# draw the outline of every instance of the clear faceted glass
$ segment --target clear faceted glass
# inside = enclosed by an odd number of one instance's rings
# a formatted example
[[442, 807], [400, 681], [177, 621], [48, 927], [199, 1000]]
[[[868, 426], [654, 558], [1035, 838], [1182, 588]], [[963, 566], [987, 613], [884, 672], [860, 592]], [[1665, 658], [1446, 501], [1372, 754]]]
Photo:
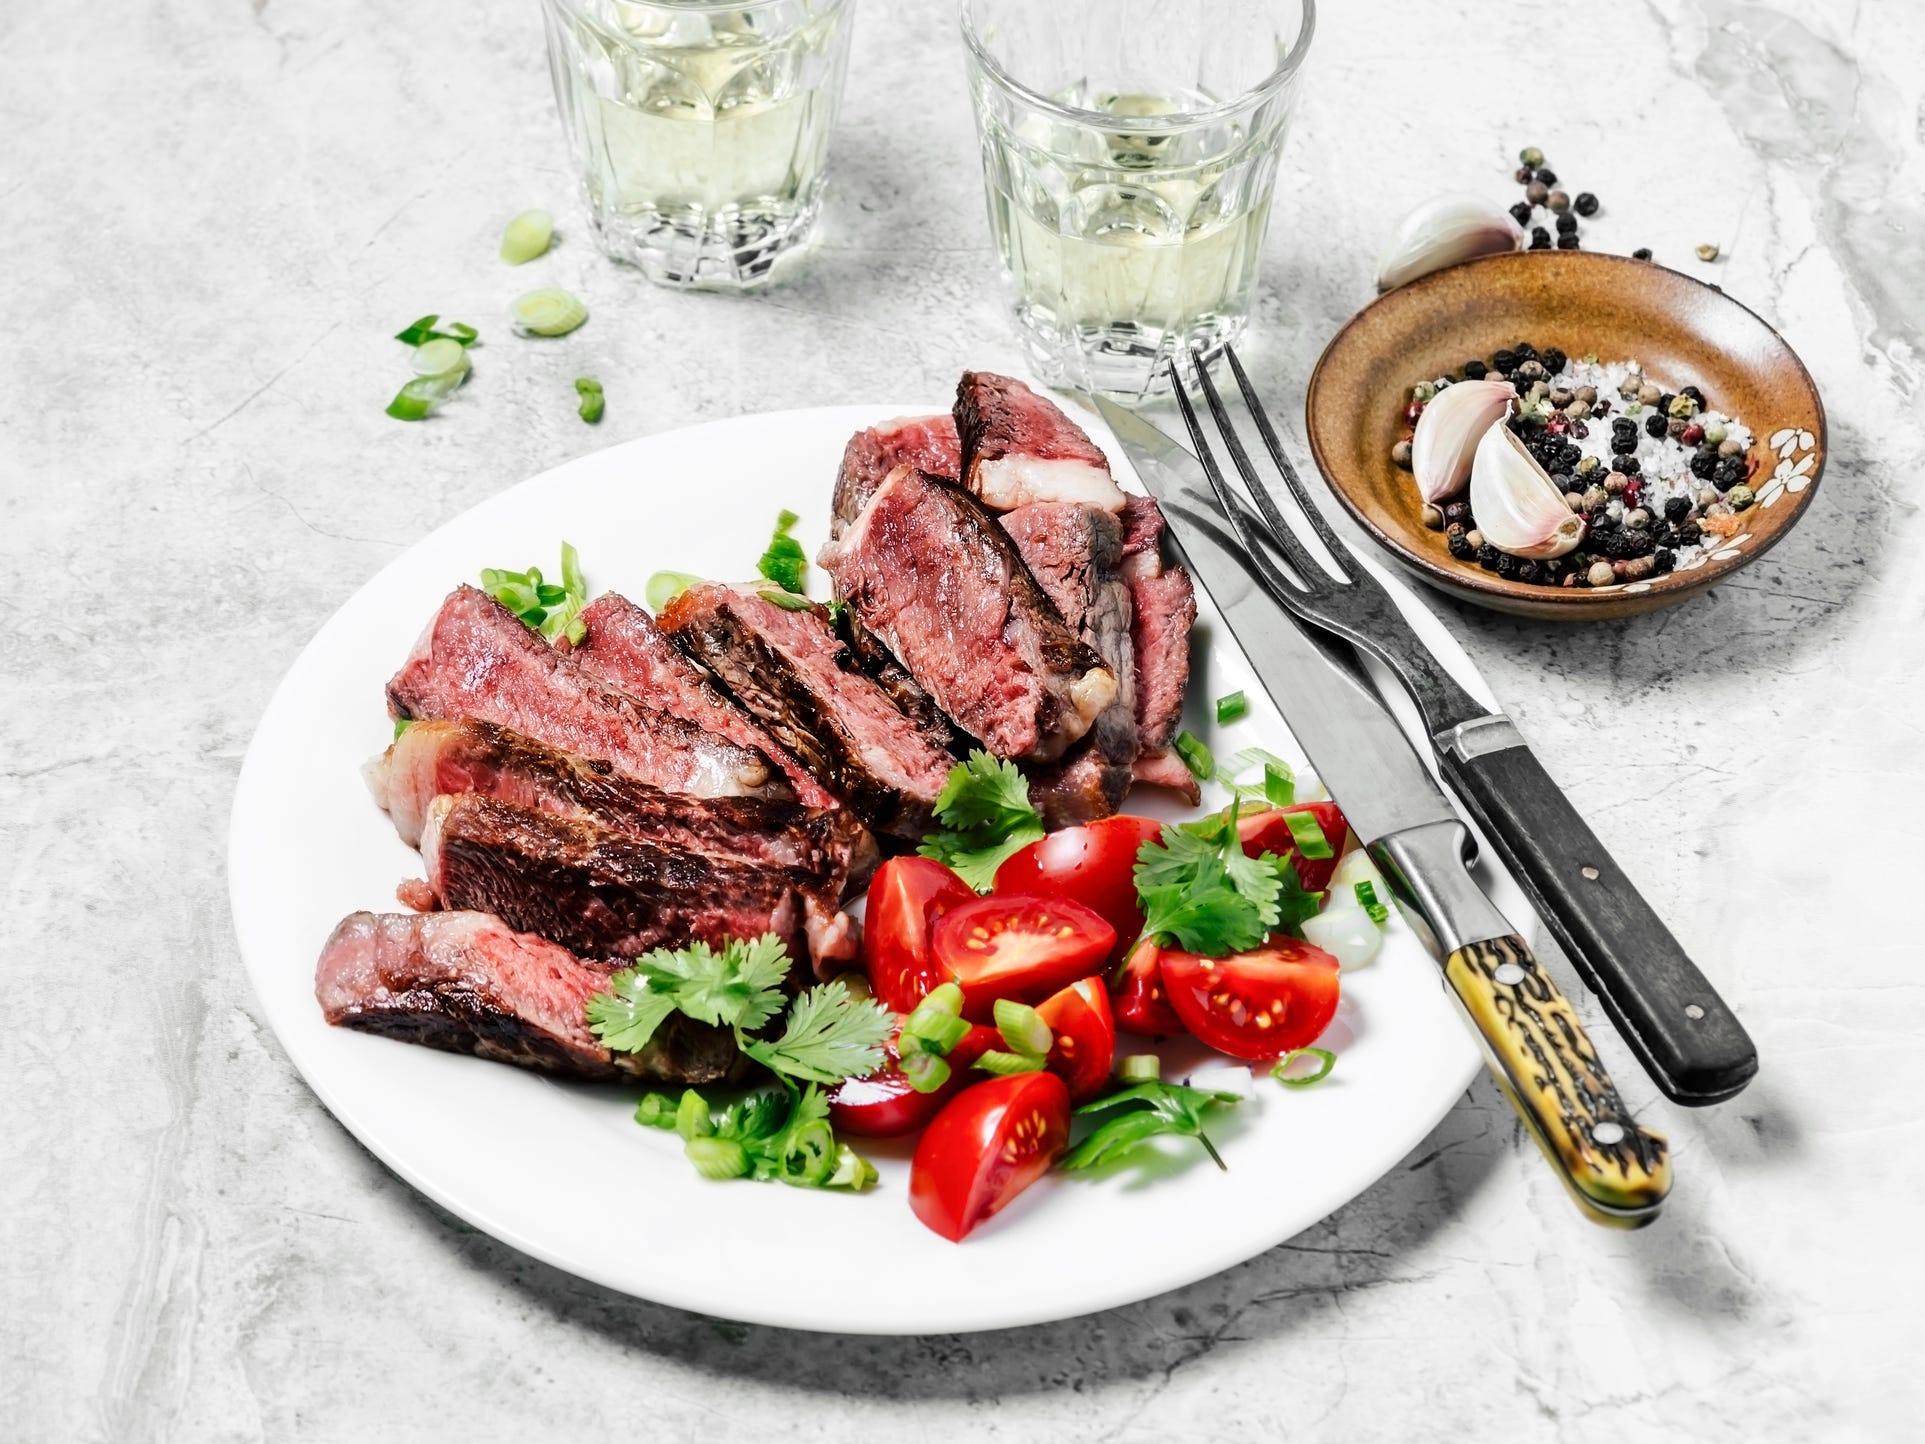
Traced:
[[1240, 335], [1247, 325], [1285, 128], [1314, 24], [1314, 0], [961, 0], [992, 232], [1013, 298], [1018, 327], [1035, 367], [1051, 382], [1133, 398], [1168, 387], [1169, 358], [1179, 346], [1200, 346], [1209, 354]]
[[581, 173], [592, 218], [608, 255], [640, 267], [652, 281], [678, 287], [738, 289], [768, 281], [805, 244], [820, 206], [830, 139], [844, 79], [853, 0], [544, 0], [551, 71], [562, 121]]

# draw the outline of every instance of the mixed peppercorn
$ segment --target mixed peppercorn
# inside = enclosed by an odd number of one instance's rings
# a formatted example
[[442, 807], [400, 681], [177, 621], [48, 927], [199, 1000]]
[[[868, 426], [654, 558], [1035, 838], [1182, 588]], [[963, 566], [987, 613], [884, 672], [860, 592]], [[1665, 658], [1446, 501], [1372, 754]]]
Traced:
[[[1529, 231], [1529, 249], [1579, 250], [1579, 217], [1589, 218], [1597, 213], [1600, 201], [1592, 192], [1580, 192], [1574, 197], [1558, 186], [1558, 176], [1546, 165], [1543, 150], [1531, 145], [1520, 152], [1520, 165], [1515, 174], [1516, 181], [1524, 187], [1524, 200], [1510, 206], [1510, 212], [1520, 227]], [[1531, 225], [1538, 209], [1551, 211], [1555, 236], [1543, 225]]]

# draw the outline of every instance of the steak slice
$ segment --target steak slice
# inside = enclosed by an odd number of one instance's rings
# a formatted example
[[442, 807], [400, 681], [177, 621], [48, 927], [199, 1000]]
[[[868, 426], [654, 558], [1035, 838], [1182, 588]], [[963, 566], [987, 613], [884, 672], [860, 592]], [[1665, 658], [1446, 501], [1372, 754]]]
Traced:
[[1132, 635], [1136, 673], [1136, 711], [1140, 750], [1134, 769], [1137, 780], [1174, 789], [1194, 803], [1200, 796], [1197, 781], [1169, 747], [1178, 729], [1189, 678], [1189, 640], [1197, 609], [1193, 584], [1182, 567], [1164, 568], [1161, 546], [1165, 523], [1154, 499], [1131, 496], [1122, 518], [1123, 550], [1122, 572], [1133, 597]]
[[591, 1081], [654, 1081], [704, 1084], [741, 1076], [749, 1067], [728, 1030], [672, 1014], [640, 1053], [616, 1053], [604, 1047], [585, 1021], [585, 1004], [606, 988], [617, 964], [585, 961], [549, 941], [513, 931], [497, 918], [474, 912], [379, 915], [358, 911], [341, 920], [326, 942], [316, 967], [315, 994], [329, 1024]]
[[472, 794], [438, 796], [430, 805], [420, 844], [429, 884], [444, 909], [490, 911], [516, 930], [535, 933], [587, 957], [633, 957], [657, 947], [679, 947], [698, 940], [719, 948], [729, 940], [774, 933], [795, 957], [821, 965], [853, 958], [857, 939], [853, 921], [840, 912], [813, 937], [805, 896], [814, 880], [795, 870], [671, 849], [582, 819], [565, 818]]
[[831, 629], [824, 610], [809, 605], [792, 610], [777, 606], [754, 587], [703, 583], [680, 594], [662, 613], [665, 632], [718, 677], [733, 697], [873, 828], [896, 835], [918, 839], [931, 825], [934, 805], [953, 765], [954, 733], [944, 724], [911, 718], [878, 682], [857, 668], [849, 647]]
[[1003, 514], [1001, 520], [1032, 574], [1066, 620], [1102, 658], [1118, 679], [1117, 694], [1095, 721], [1088, 734], [1058, 762], [1031, 774], [1031, 798], [1050, 827], [1068, 826], [1114, 814], [1127, 794], [1138, 749], [1130, 592], [1117, 570], [1122, 560], [1122, 534], [1116, 516], [1079, 503], [1039, 502]]
[[854, 524], [824, 548], [820, 561], [833, 579], [838, 593], [955, 723], [999, 757], [1028, 761], [1053, 761], [1088, 730], [1116, 694], [1117, 677], [1093, 650], [1069, 628], [1022, 561], [1014, 543], [980, 502], [960, 487], [905, 466], [892, 471]]
[[638, 780], [672, 791], [707, 796], [747, 794], [787, 796], [790, 790], [767, 755], [716, 735], [616, 688], [548, 645], [498, 602], [466, 584], [450, 594], [387, 689], [390, 712], [398, 719], [454, 720], [475, 716], [584, 756], [606, 761]]
[[838, 472], [832, 505], [831, 536], [837, 536], [858, 517], [869, 498], [898, 464], [954, 480], [961, 475], [961, 449], [954, 416], [944, 414], [898, 419], [856, 433], [847, 444]]
[[959, 385], [954, 411], [960, 446], [960, 476], [965, 486], [991, 508], [1004, 511], [1041, 501], [1076, 502], [1113, 513], [1123, 511], [1126, 498], [1112, 477], [1105, 455], [1057, 405], [1016, 379], [985, 372], [964, 372]]
[[770, 757], [787, 776], [798, 800], [812, 808], [836, 807], [835, 798], [797, 760], [721, 694], [710, 678], [664, 635], [653, 616], [621, 596], [610, 593], [599, 598], [580, 613], [586, 633], [571, 653], [587, 670], [625, 692], [746, 749], [757, 750]]
[[589, 821], [667, 848], [793, 870], [820, 879], [819, 895], [829, 909], [872, 871], [877, 855], [873, 838], [845, 809], [810, 809], [783, 800], [753, 797], [702, 798], [666, 792], [624, 776], [606, 763], [570, 754], [486, 721], [468, 719], [413, 723], [365, 771], [371, 790], [405, 842], [418, 846], [430, 804], [436, 796], [473, 793], [566, 818]]

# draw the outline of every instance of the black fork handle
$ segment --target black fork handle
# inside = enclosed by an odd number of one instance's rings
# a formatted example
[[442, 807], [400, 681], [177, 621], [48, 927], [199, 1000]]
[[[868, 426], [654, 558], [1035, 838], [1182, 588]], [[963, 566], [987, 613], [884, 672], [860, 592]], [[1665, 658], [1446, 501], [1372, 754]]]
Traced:
[[1506, 718], [1494, 717], [1456, 732], [1439, 750], [1444, 776], [1524, 889], [1619, 1032], [1667, 1097], [1684, 1106], [1704, 1106], [1729, 1099], [1743, 1089], [1759, 1068], [1756, 1047], [1741, 1023], [1599, 841]]

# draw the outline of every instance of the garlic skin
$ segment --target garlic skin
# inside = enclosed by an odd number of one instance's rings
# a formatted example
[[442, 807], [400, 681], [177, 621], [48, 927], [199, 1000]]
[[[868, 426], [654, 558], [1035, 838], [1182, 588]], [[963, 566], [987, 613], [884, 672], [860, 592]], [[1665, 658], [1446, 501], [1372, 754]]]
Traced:
[[1423, 408], [1412, 437], [1410, 467], [1424, 501], [1434, 504], [1460, 494], [1470, 478], [1474, 454], [1486, 431], [1506, 418], [1517, 394], [1511, 383], [1499, 380], [1466, 380], [1440, 390]]
[[1470, 484], [1470, 504], [1485, 541], [1506, 554], [1535, 560], [1560, 557], [1575, 549], [1585, 536], [1586, 524], [1582, 516], [1572, 512], [1554, 482], [1507, 426], [1499, 424], [1486, 432], [1479, 443], [1473, 461]]
[[1402, 220], [1380, 257], [1377, 279], [1379, 292], [1388, 291], [1432, 272], [1481, 255], [1516, 250], [1523, 245], [1524, 233], [1508, 212], [1481, 198], [1465, 194], [1445, 194], [1419, 205]]

